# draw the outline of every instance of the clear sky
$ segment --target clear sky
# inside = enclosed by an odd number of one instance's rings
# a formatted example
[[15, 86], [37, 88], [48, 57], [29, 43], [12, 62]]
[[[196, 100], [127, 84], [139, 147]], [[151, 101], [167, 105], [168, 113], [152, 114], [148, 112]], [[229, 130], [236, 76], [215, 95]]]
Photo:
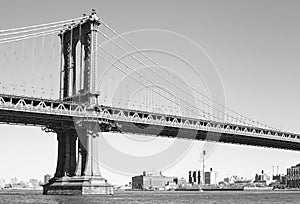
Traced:
[[[98, 16], [120, 33], [144, 29], [160, 29], [172, 31], [183, 35], [199, 44], [208, 54], [216, 65], [225, 91], [226, 105], [233, 108], [239, 112], [279, 128], [293, 132], [300, 133], [300, 127], [298, 123], [300, 116], [298, 82], [300, 60], [300, 24], [300, 3], [296, 1], [261, 0], [247, 1], [240, 0], [216, 1], [132, 1], [82, 1], [78, 2], [70, 1], [19, 1], [11, 0], [1, 2], [0, 13], [0, 29], [4, 29], [46, 23], [78, 17], [85, 13], [90, 13], [92, 8], [96, 8]], [[51, 174], [55, 172], [57, 152], [56, 135], [42, 132], [40, 128], [0, 125], [0, 177], [10, 178], [15, 176], [22, 179], [38, 178], [42, 180], [42, 176], [47, 173]], [[280, 166], [281, 173], [285, 173], [287, 167], [300, 162], [300, 153], [291, 151], [224, 144], [217, 144], [215, 150], [207, 157], [206, 166], [218, 171], [220, 177], [235, 175], [251, 178], [263, 169], [270, 175], [272, 172], [272, 166]], [[150, 139], [145, 142], [141, 137], [132, 138], [125, 135], [112, 135], [106, 134], [102, 137], [119, 151], [125, 154], [136, 156], [156, 155], [178, 142], [170, 139]], [[179, 141], [181, 146], [191, 146], [183, 156], [169, 165], [163, 167], [163, 174], [187, 177], [189, 170], [201, 168], [200, 153], [204, 142], [194, 141]], [[122, 184], [130, 181], [130, 176], [120, 169], [110, 169], [104, 164], [101, 169], [102, 173], [110, 182]], [[121, 166], [136, 166], [136, 171], [141, 172], [144, 167], [130, 161], [119, 160]], [[8, 69], [0, 69], [0, 76], [2, 80], [10, 80], [5, 76], [9, 75]], [[157, 37], [154, 45], [148, 49], [161, 48], [159, 44], [164, 44], [163, 35], [160, 41]], [[48, 64], [43, 68], [39, 68], [39, 72], [47, 71], [47, 76], [56, 71], [56, 67], [47, 70]], [[103, 150], [100, 154], [104, 162], [114, 159]], [[20, 79], [28, 71], [25, 65], [17, 75]], [[196, 55], [191, 50], [183, 49], [186, 55]], [[148, 34], [149, 42], [144, 42], [143, 47], [153, 42]], [[182, 48], [173, 44], [172, 52]], [[8, 48], [0, 47], [0, 54], [4, 53]], [[51, 38], [51, 45], [55, 46], [56, 40]], [[135, 43], [135, 36], [129, 36], [131, 41]], [[136, 39], [137, 43], [143, 40], [144, 36]], [[57, 90], [58, 84], [54, 84], [52, 89]], [[52, 75], [53, 79], [58, 76], [57, 72]], [[153, 164], [153, 168], [161, 165]], [[53, 62], [55, 66], [60, 62]], [[170, 154], [170, 160], [174, 159]]]

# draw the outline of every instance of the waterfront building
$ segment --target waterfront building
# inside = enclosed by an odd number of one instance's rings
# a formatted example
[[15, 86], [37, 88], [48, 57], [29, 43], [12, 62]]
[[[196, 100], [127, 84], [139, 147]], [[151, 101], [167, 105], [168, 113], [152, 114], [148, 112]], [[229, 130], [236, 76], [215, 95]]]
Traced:
[[216, 185], [217, 183], [217, 173], [212, 171], [208, 171], [210, 172], [205, 172], [205, 185]]
[[255, 177], [254, 183], [265, 185], [268, 185], [271, 181], [270, 175], [269, 177], [267, 174], [266, 175], [262, 169], [261, 174], [256, 174]]
[[164, 188], [171, 183], [175, 182], [177, 185], [178, 178], [176, 177], [167, 177], [162, 175], [161, 172], [157, 174], [152, 173], [150, 174], [146, 174], [148, 173], [144, 171], [143, 174], [138, 176], [132, 177], [132, 189], [149, 190], [153, 190], [160, 189]]
[[285, 175], [281, 175], [277, 174], [279, 175], [274, 175], [273, 177], [273, 181], [281, 185], [286, 185], [287, 183], [287, 176]]
[[287, 174], [286, 178], [287, 182], [287, 186], [291, 188], [300, 188], [300, 163], [295, 166], [291, 166], [293, 167], [287, 169]]
[[252, 182], [253, 181], [244, 177], [240, 177], [236, 175], [232, 175], [234, 176], [224, 178], [224, 179], [223, 183], [227, 185], [232, 184], [244, 185], [248, 184]]
[[182, 178], [178, 178], [177, 181], [175, 179], [175, 183], [177, 183], [178, 187], [183, 187], [188, 185], [189, 184], [186, 180], [185, 178], [181, 177]]
[[202, 174], [203, 176], [203, 171], [197, 170], [199, 171], [189, 171], [189, 183], [193, 185], [198, 185], [202, 184], [209, 185], [213, 184], [213, 185], [217, 184], [217, 172], [214, 172], [211, 167], [210, 170], [210, 171], [205, 172], [204, 175], [204, 182], [201, 176]]
[[204, 184], [207, 185], [216, 185], [217, 183], [217, 172], [213, 171], [211, 167], [210, 170], [210, 171], [205, 172], [204, 175]]

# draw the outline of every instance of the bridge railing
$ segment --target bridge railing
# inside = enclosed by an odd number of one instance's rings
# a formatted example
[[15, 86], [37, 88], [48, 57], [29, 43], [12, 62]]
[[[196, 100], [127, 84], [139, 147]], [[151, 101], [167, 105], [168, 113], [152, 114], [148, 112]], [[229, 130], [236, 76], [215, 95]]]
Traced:
[[54, 114], [70, 116], [77, 116], [84, 117], [87, 112], [85, 106], [72, 103], [63, 103], [58, 101], [46, 99], [31, 98], [14, 96], [8, 95], [1, 95], [0, 98], [0, 109], [4, 109], [17, 111], [32, 112], [41, 113]]

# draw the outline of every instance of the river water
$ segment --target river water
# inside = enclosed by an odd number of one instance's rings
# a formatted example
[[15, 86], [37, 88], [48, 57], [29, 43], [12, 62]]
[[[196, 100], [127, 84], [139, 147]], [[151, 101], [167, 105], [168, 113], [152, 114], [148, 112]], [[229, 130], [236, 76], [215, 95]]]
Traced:
[[58, 196], [42, 195], [41, 191], [17, 191], [12, 190], [8, 191], [0, 191], [0, 203], [11, 204], [77, 204], [86, 204], [101, 203], [105, 204], [118, 203], [122, 204], [135, 203], [137, 204], [142, 203], [148, 204], [153, 203], [169, 203], [167, 204], [175, 203], [194, 204], [201, 203], [205, 204], [216, 203], [226, 203], [230, 204], [237, 203], [253, 204], [264, 203], [281, 203], [300, 203], [300, 191], [288, 191], [248, 192], [244, 191], [238, 192], [122, 192], [107, 196], [94, 195], [82, 196]]

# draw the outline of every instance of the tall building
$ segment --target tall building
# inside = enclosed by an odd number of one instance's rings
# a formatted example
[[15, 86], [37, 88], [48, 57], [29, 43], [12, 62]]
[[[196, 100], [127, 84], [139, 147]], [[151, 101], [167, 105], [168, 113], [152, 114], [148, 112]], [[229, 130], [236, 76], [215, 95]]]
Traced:
[[287, 182], [287, 186], [291, 188], [300, 188], [300, 163], [295, 166], [291, 166], [293, 167], [287, 169], [287, 174], [286, 178]]

